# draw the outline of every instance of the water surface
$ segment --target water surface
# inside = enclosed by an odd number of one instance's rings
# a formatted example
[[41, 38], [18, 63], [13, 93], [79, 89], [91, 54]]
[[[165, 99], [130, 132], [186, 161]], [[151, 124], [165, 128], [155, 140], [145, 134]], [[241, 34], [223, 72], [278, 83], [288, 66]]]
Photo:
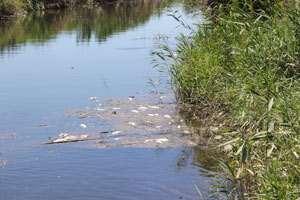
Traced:
[[[40, 145], [50, 137], [56, 136], [61, 132], [79, 129], [74, 119], [63, 117], [64, 111], [92, 106], [88, 98], [93, 96], [107, 98], [128, 98], [128, 96], [147, 95], [153, 88], [149, 83], [149, 77], [155, 80], [165, 79], [151, 65], [151, 52], [155, 50], [155, 44], [161, 42], [158, 38], [169, 36], [168, 43], [175, 43], [174, 37], [182, 32], [187, 33], [172, 17], [168, 16], [169, 12], [162, 1], [156, 0], [145, 1], [141, 0], [128, 3], [119, 3], [91, 9], [84, 8], [37, 13], [6, 23], [2, 23], [0, 28], [0, 158], [3, 166], [0, 170], [0, 199], [195, 199], [199, 198], [194, 182], [207, 197], [208, 179], [200, 175], [214, 170], [214, 165], [201, 149], [187, 147], [165, 148], [88, 148], [82, 143], [55, 145]], [[184, 7], [179, 3], [173, 3], [170, 8], [182, 11]], [[51, 125], [47, 128], [37, 128], [44, 124]], [[189, 17], [185, 16], [189, 22]]]

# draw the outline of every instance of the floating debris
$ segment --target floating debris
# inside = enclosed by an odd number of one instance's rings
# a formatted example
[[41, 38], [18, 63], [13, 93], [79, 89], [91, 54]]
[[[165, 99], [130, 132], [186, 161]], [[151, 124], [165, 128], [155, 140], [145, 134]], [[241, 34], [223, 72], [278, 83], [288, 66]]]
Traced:
[[87, 99], [92, 100], [97, 100], [97, 97], [90, 97]]
[[191, 132], [187, 130], [182, 131], [186, 134], [191, 134]]
[[92, 116], [87, 114], [83, 114], [79, 116], [80, 119], [89, 118]]
[[215, 140], [219, 140], [223, 138], [221, 135], [218, 135], [214, 137]]
[[46, 127], [51, 127], [45, 124], [41, 124], [41, 125], [36, 126], [39, 128]]
[[209, 129], [213, 132], [218, 132], [219, 130], [219, 128], [217, 127], [212, 127]]
[[228, 145], [224, 146], [224, 150], [227, 152], [231, 151], [233, 148], [234, 147], [230, 144], [226, 144]]
[[80, 127], [85, 128], [86, 128], [88, 127], [84, 124], [80, 124]]
[[4, 168], [7, 162], [6, 160], [0, 160], [1, 166], [3, 168]]
[[154, 124], [150, 121], [143, 121], [142, 120], [141, 125], [149, 126], [153, 126]]
[[71, 117], [74, 116], [87, 115], [92, 117], [88, 123], [89, 137], [85, 138], [77, 137], [79, 138], [54, 138], [56, 139], [61, 139], [55, 142], [62, 142], [78, 140], [78, 141], [87, 140], [98, 140], [95, 144], [88, 143], [88, 145], [96, 148], [119, 147], [139, 147], [148, 148], [173, 147], [185, 145], [190, 146], [195, 144], [191, 142], [190, 132], [186, 132], [184, 136], [184, 130], [190, 130], [188, 128], [178, 114], [175, 101], [169, 98], [170, 96], [166, 97], [165, 102], [160, 101], [155, 94], [152, 99], [147, 96], [143, 96], [144, 100], [143, 99], [130, 96], [124, 99], [97, 98], [103, 105], [100, 107], [97, 102], [94, 108], [69, 111]]

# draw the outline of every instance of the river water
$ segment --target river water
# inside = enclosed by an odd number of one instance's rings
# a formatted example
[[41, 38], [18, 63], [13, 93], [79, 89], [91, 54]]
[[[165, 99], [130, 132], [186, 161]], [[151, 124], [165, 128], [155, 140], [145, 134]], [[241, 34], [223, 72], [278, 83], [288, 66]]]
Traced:
[[[126, 99], [130, 96], [149, 96], [154, 87], [148, 83], [150, 79], [155, 81], [168, 79], [153, 68], [151, 52], [155, 51], [157, 43], [166, 42], [171, 45], [176, 42], [175, 37], [180, 33], [189, 34], [185, 28], [178, 27], [179, 23], [170, 16], [171, 10], [176, 10], [183, 15], [182, 19], [190, 23], [193, 21], [182, 3], [170, 3], [168, 8], [160, 0], [140, 1], [128, 3], [116, 3], [96, 8], [83, 8], [36, 13], [7, 22], [2, 22], [0, 26], [0, 167], [0, 199], [6, 200], [21, 199], [131, 199], [198, 199], [199, 195], [194, 185], [198, 186], [204, 197], [208, 198], [209, 178], [202, 176], [215, 170], [215, 164], [204, 150], [196, 147], [186, 146], [148, 148], [144, 147], [121, 147], [95, 148], [85, 145], [84, 142], [48, 145], [43, 145], [48, 139], [61, 133], [80, 130], [82, 134], [89, 129], [82, 129], [74, 118], [65, 117], [65, 111], [81, 108], [88, 109], [96, 104], [89, 97], [114, 98], [122, 98]], [[157, 90], [168, 93], [167, 85], [161, 84]]]

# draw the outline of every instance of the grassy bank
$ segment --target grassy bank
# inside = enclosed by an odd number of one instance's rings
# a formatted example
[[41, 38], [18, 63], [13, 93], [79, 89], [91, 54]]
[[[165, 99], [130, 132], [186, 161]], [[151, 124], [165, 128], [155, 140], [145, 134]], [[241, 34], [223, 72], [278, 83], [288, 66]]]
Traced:
[[192, 39], [181, 38], [174, 53], [165, 46], [163, 51], [159, 53], [163, 59], [170, 58], [168, 64], [178, 101], [190, 107], [193, 112], [193, 119], [202, 120], [213, 118], [214, 127], [219, 124], [219, 130], [215, 132], [214, 138], [222, 138], [219, 147], [226, 147], [230, 161], [223, 165], [228, 173], [227, 176], [234, 185], [233, 191], [239, 191], [233, 195], [238, 199], [299, 199], [300, 195], [300, 58], [300, 19], [299, 4], [295, 2], [286, 3], [273, 1], [266, 5], [253, 7], [250, 1], [234, 1], [230, 4], [221, 4], [207, 15], [207, 23], [199, 26]]

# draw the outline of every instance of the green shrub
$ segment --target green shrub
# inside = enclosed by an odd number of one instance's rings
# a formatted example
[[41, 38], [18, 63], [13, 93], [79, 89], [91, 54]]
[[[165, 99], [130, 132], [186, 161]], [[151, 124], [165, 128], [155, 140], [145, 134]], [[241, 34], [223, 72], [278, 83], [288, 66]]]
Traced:
[[7, 15], [12, 15], [16, 13], [20, 12], [21, 8], [22, 8], [23, 4], [20, 0], [0, 0], [0, 16]]

